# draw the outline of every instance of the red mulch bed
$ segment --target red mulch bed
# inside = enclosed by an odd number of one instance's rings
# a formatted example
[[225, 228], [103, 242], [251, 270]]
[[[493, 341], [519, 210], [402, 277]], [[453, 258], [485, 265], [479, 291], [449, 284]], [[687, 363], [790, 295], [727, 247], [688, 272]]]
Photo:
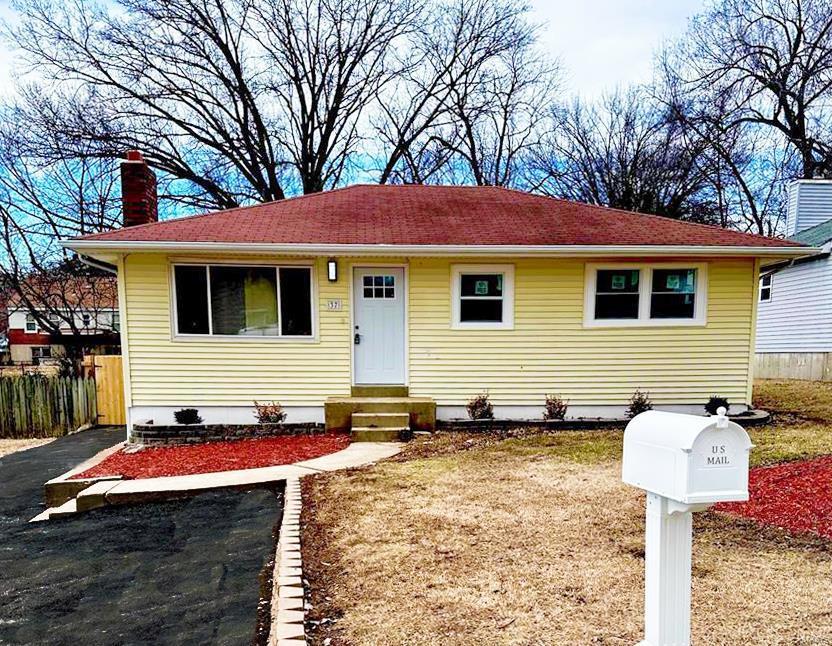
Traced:
[[88, 470], [73, 476], [73, 478], [85, 478], [118, 475], [130, 479], [185, 475], [290, 464], [296, 462], [326, 455], [346, 448], [350, 442], [349, 435], [341, 433], [327, 433], [325, 434], [287, 436], [205, 443], [196, 445], [145, 448], [135, 453], [127, 453], [122, 450], [108, 457]]
[[752, 469], [749, 476], [750, 501], [742, 503], [719, 503], [716, 509], [778, 527], [794, 533], [812, 533], [832, 539], [832, 455], [811, 460]]

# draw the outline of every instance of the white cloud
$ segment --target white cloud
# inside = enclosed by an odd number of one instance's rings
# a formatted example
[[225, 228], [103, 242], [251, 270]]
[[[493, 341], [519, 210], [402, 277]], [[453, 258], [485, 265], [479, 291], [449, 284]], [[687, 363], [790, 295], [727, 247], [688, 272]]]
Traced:
[[546, 23], [540, 37], [541, 44], [550, 54], [559, 58], [565, 71], [565, 91], [592, 98], [619, 85], [649, 81], [652, 77], [653, 57], [662, 43], [679, 35], [685, 30], [688, 18], [703, 8], [703, 0], [552, 0], [531, 0], [532, 19]]
[[[531, 19], [545, 24], [540, 36], [541, 46], [563, 64], [565, 75], [565, 92], [592, 98], [619, 85], [650, 81], [654, 53], [663, 42], [678, 35], [685, 29], [688, 18], [702, 8], [703, 0], [530, 0], [532, 8]], [[0, 96], [10, 92], [13, 55], [5, 43], [0, 42]], [[14, 16], [7, 0], [0, 0], [0, 19], [13, 20]]]

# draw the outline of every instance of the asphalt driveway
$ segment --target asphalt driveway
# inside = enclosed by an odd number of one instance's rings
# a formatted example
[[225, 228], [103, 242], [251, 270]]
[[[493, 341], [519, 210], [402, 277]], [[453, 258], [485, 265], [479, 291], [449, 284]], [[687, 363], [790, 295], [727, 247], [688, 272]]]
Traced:
[[273, 531], [281, 512], [279, 494], [269, 490], [207, 493], [190, 499], [96, 510], [76, 517], [40, 523], [27, 522], [42, 509], [42, 483], [123, 438], [123, 429], [97, 429], [58, 439], [50, 444], [0, 458], [0, 644], [217, 644], [249, 644], [255, 639], [262, 574], [274, 550]]

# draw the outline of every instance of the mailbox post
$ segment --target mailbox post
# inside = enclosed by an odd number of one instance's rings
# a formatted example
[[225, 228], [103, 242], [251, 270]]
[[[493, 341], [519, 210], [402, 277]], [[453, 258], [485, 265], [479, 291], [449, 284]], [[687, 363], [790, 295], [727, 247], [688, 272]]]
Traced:
[[645, 490], [647, 494], [645, 545], [645, 636], [640, 646], [689, 646], [690, 639], [692, 512], [704, 510], [713, 503], [725, 501], [743, 501], [748, 499], [748, 458], [752, 445], [745, 431], [726, 417], [724, 408], [720, 408], [716, 416], [708, 417], [653, 411], [642, 413], [632, 419], [625, 430], [622, 478], [624, 482]]

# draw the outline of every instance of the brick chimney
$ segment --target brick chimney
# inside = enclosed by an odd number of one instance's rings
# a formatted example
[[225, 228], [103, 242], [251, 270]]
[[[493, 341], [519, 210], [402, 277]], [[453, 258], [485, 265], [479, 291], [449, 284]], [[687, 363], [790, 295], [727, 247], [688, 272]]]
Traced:
[[127, 152], [126, 157], [121, 164], [122, 203], [123, 211], [123, 226], [128, 227], [158, 221], [156, 176], [144, 159], [140, 151], [132, 150]]

